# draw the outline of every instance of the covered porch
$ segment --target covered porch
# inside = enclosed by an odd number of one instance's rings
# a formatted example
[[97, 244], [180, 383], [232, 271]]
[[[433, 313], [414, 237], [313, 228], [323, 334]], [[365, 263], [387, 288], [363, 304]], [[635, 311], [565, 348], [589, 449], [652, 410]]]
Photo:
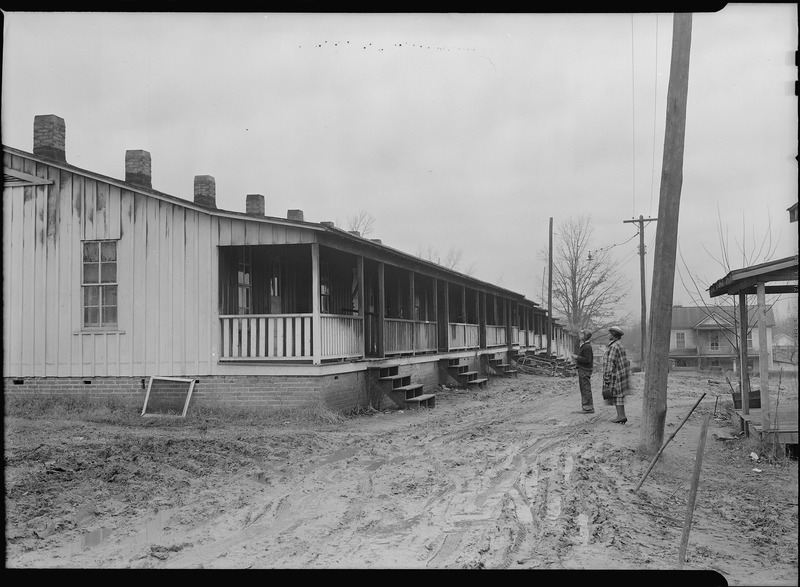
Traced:
[[[219, 247], [219, 280], [220, 362], [278, 362], [319, 364], [328, 362], [432, 354], [478, 349], [509, 349], [541, 342], [541, 333], [536, 332], [533, 311], [519, 312], [519, 300], [447, 276], [393, 264], [353, 252], [315, 243], [279, 245], [236, 245]], [[525, 328], [519, 329], [519, 315], [524, 316]]]
[[[745, 433], [756, 432], [760, 437], [777, 439], [780, 443], [797, 444], [798, 414], [796, 405], [780, 405], [779, 411], [772, 407], [770, 398], [766, 327], [766, 294], [797, 293], [798, 257], [794, 256], [732, 271], [709, 287], [709, 294], [711, 298], [726, 294], [737, 297], [740, 312], [738, 340], [738, 347], [741, 365], [748, 365], [747, 329], [748, 325], [747, 295], [755, 295], [757, 306], [758, 345], [760, 390], [759, 395], [759, 408], [751, 408], [748, 401], [741, 402], [741, 408], [735, 411]], [[739, 392], [742, 397], [748, 397], [751, 391], [749, 369], [739, 369]]]

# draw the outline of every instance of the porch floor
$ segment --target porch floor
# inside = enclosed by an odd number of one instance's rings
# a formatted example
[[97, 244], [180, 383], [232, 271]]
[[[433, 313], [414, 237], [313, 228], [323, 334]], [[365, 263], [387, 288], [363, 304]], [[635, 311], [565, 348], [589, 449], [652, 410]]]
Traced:
[[[777, 427], [771, 422], [771, 430], [764, 432], [760, 408], [750, 408], [747, 415], [742, 414], [742, 410], [733, 410], [734, 418], [739, 425], [741, 430], [748, 436], [754, 435], [764, 439], [772, 439], [777, 433], [777, 441], [782, 444], [798, 444], [798, 408], [795, 404], [786, 406], [779, 406], [777, 417]], [[771, 418], [775, 419], [774, 412]]]

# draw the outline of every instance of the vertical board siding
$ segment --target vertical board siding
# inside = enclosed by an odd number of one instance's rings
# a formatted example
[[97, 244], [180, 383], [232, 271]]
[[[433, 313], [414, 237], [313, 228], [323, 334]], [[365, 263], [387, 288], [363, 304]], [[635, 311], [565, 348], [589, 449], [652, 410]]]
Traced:
[[146, 245], [147, 241], [146, 224], [147, 205], [146, 198], [139, 194], [131, 193], [132, 207], [131, 227], [124, 229], [125, 238], [120, 244], [132, 251], [132, 264], [125, 274], [128, 278], [129, 287], [123, 288], [132, 293], [128, 302], [132, 311], [129, 322], [121, 324], [121, 328], [126, 332], [132, 334], [129, 338], [131, 347], [131, 374], [146, 374], [146, 347], [148, 327], [145, 310], [147, 299]]
[[35, 307], [33, 327], [33, 367], [35, 376], [45, 376], [45, 363], [47, 312], [47, 278], [46, 223], [47, 194], [51, 186], [35, 186], [33, 191], [34, 236], [33, 249], [33, 262], [32, 269], [34, 274], [33, 293]]
[[71, 349], [73, 328], [71, 296], [65, 294], [73, 289], [78, 280], [74, 271], [72, 238], [76, 233], [71, 221], [73, 213], [72, 196], [73, 174], [69, 173], [61, 173], [57, 203], [59, 210], [56, 234], [58, 251], [56, 261], [58, 265], [58, 278], [55, 287], [58, 292], [58, 306], [57, 335], [58, 353], [56, 365], [56, 375], [60, 377], [72, 375], [72, 353]]
[[[68, 245], [71, 250], [71, 263], [70, 267], [73, 277], [69, 291], [73, 293], [69, 297], [71, 301], [70, 306], [70, 325], [72, 331], [79, 331], [82, 323], [82, 304], [80, 291], [82, 252], [81, 246], [82, 230], [82, 223], [84, 204], [85, 178], [74, 174], [72, 181], [72, 190], [71, 194], [63, 192], [60, 197], [70, 199], [72, 208], [70, 218], [71, 218], [69, 235], [63, 238], [70, 238]], [[71, 375], [76, 377], [83, 375], [83, 355], [82, 350], [83, 336], [75, 336], [71, 334], [69, 342], [70, 350], [70, 361]]]
[[[132, 341], [135, 335], [134, 330], [136, 326], [133, 322], [133, 309], [134, 305], [132, 281], [123, 279], [124, 286], [118, 287], [118, 319], [119, 329], [126, 334], [118, 336], [117, 355], [117, 368], [119, 376], [131, 376], [133, 372], [132, 367], [133, 348]], [[134, 256], [132, 232], [133, 198], [132, 192], [114, 187], [112, 193], [118, 194], [119, 204], [119, 218], [118, 229], [121, 237], [127, 236], [127, 238], [120, 238], [117, 249], [117, 258], [118, 280], [123, 277], [122, 268], [126, 268], [126, 274], [132, 274], [134, 266]]]
[[181, 375], [185, 374], [185, 361], [183, 328], [185, 321], [185, 309], [184, 286], [186, 277], [185, 270], [185, 223], [184, 208], [170, 205], [172, 214], [171, 263], [170, 279], [171, 291], [171, 325], [172, 339], [170, 344], [171, 360], [167, 367], [171, 373]]
[[158, 369], [156, 363], [160, 353], [160, 347], [161, 341], [159, 336], [160, 314], [160, 295], [159, 288], [160, 280], [158, 259], [160, 230], [158, 220], [159, 202], [151, 198], [144, 198], [146, 207], [145, 230], [145, 278], [146, 282], [144, 315], [146, 322], [146, 338], [144, 342], [146, 354], [144, 367], [145, 372], [163, 375]]
[[159, 271], [157, 286], [159, 293], [157, 304], [160, 312], [159, 324], [156, 332], [159, 338], [159, 352], [156, 358], [156, 373], [167, 373], [171, 372], [172, 352], [171, 304], [172, 300], [171, 294], [173, 283], [172, 258], [170, 254], [170, 239], [174, 237], [172, 233], [172, 205], [159, 201], [157, 206], [158, 211], [157, 260]]
[[34, 345], [34, 307], [30, 302], [34, 297], [34, 258], [35, 236], [35, 211], [34, 188], [24, 186], [23, 191], [22, 230], [23, 234], [22, 255], [23, 260], [22, 266], [23, 309], [20, 336], [22, 348], [22, 356], [21, 367], [26, 375], [34, 375], [33, 359]]

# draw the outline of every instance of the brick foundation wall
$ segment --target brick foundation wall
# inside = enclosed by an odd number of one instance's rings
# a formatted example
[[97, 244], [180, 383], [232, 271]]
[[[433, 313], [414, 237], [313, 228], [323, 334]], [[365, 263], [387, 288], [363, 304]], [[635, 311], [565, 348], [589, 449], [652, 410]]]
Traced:
[[[303, 406], [320, 400], [331, 410], [343, 412], [369, 405], [365, 372], [355, 372], [335, 375], [315, 376], [197, 376], [190, 406], [206, 403], [229, 407], [285, 408]], [[4, 398], [21, 397], [32, 394], [59, 394], [80, 396], [93, 400], [112, 398], [143, 404], [149, 379], [145, 377], [143, 386], [141, 377], [109, 377], [75, 378], [27, 377], [23, 378], [4, 378]]]

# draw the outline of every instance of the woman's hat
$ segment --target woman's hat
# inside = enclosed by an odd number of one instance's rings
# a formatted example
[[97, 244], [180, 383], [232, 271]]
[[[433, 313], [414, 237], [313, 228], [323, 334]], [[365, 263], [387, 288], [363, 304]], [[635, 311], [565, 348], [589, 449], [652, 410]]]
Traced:
[[625, 334], [624, 333], [620, 328], [616, 326], [613, 326], [609, 328], [609, 332], [616, 334], [619, 336], [623, 336]]

